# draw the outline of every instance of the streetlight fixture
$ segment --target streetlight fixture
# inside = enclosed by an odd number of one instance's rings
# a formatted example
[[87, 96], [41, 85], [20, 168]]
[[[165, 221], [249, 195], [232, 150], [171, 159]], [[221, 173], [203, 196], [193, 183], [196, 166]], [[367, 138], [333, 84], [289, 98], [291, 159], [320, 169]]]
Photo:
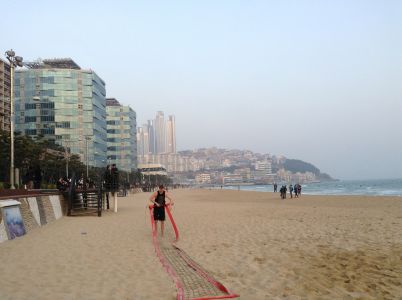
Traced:
[[3, 131], [4, 130], [4, 126], [5, 114], [1, 112], [0, 111], [0, 115], [2, 118], [2, 123], [1, 121], [2, 127]]
[[69, 172], [68, 174], [69, 168], [69, 155], [71, 144], [72, 141], [68, 140], [64, 140], [65, 155], [66, 163], [66, 177], [68, 180]]
[[90, 136], [85, 136], [86, 148], [86, 178], [88, 178], [89, 170], [89, 165], [88, 150], [88, 141], [92, 139], [91, 138]]
[[12, 49], [5, 52], [6, 57], [10, 64], [10, 155], [10, 188], [15, 190], [14, 181], [14, 105], [13, 101], [14, 95], [14, 67], [23, 67], [23, 58], [15, 55], [15, 53]]

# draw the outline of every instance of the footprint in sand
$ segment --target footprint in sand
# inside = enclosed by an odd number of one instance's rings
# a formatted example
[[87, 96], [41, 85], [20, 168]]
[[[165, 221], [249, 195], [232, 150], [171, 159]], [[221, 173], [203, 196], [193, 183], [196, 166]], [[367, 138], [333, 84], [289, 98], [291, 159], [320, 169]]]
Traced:
[[258, 257], [254, 257], [254, 261], [259, 262], [257, 263], [262, 264], [267, 260], [264, 258]]

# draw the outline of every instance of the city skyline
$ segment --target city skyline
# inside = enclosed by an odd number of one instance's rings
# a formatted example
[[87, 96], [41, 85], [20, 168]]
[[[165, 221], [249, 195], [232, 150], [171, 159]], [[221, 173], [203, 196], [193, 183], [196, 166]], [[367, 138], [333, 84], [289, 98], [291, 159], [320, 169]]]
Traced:
[[[380, 1], [320, 3], [309, 1], [275, 3], [268, 1], [204, 3], [158, 2], [154, 3], [121, 1], [119, 5], [89, 1], [84, 3], [73, 1], [61, 2], [56, 9], [48, 0], [35, 3], [26, 2], [18, 15], [6, 14], [0, 21], [0, 25], [14, 24], [15, 32], [24, 31], [24, 37], [9, 34], [2, 36], [2, 51], [12, 48], [28, 62], [41, 57], [71, 57], [85, 68], [93, 68], [106, 83], [107, 97], [115, 97], [137, 111], [138, 124], [142, 124], [154, 111], [172, 111], [177, 119], [178, 150], [192, 149], [215, 146], [230, 149], [248, 149], [262, 153], [280, 154], [310, 162], [334, 177], [343, 179], [364, 178], [402, 178], [401, 135], [402, 122], [399, 115], [402, 110], [401, 65], [402, 42], [394, 36], [400, 36], [402, 3], [395, 1]], [[46, 29], [49, 43], [37, 41], [37, 35]], [[69, 22], [61, 22], [60, 11], [66, 15]], [[99, 45], [99, 40], [107, 40], [105, 44]], [[91, 30], [83, 30], [92, 23]]]
[[[168, 115], [168, 117], [165, 121], [165, 116], [163, 111], [157, 111], [155, 119], [149, 120], [141, 126], [137, 126], [137, 136], [136, 136], [138, 147], [138, 156], [150, 156], [164, 154], [176, 154], [176, 134], [175, 115]], [[147, 157], [145, 160], [150, 160]], [[150, 162], [154, 160], [151, 158]], [[143, 162], [144, 159], [140, 158]]]

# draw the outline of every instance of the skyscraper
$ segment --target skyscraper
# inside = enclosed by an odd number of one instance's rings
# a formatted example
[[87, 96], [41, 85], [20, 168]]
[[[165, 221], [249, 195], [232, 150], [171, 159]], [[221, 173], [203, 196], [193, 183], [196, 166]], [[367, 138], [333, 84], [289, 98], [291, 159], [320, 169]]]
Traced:
[[106, 116], [105, 83], [93, 70], [82, 70], [71, 58], [65, 59], [49, 59], [33, 63], [26, 63], [29, 69], [15, 71], [15, 129], [23, 134], [35, 137], [41, 135], [47, 139], [60, 145], [69, 147], [72, 153], [79, 154], [82, 160], [92, 166], [102, 167], [106, 162]]
[[176, 143], [175, 124], [175, 118], [173, 115], [169, 115], [168, 119], [166, 123], [166, 153], [176, 153]]
[[136, 112], [128, 106], [123, 106], [114, 98], [107, 98], [106, 102], [107, 134], [107, 156], [109, 164], [115, 164], [121, 170], [128, 172], [130, 172], [137, 169], [137, 143], [136, 136], [137, 132], [136, 125]]
[[148, 131], [149, 145], [149, 153], [155, 154], [156, 152], [155, 132], [154, 121], [152, 120], [148, 120], [147, 131]]
[[154, 125], [155, 125], [154, 129], [155, 133], [155, 144], [156, 148], [155, 150], [155, 154], [162, 154], [166, 152], [166, 136], [164, 114], [162, 111], [158, 111], [155, 120]]
[[145, 123], [142, 127], [138, 127], [137, 130], [137, 152], [139, 156], [149, 155], [150, 154], [149, 141], [149, 136], [148, 125], [146, 124]]
[[155, 120], [148, 120], [147, 124], [145, 124], [137, 129], [138, 157], [139, 162], [144, 164], [151, 163], [159, 163], [171, 169], [176, 169], [177, 156], [176, 151], [176, 131], [175, 118], [173, 115], [169, 115], [168, 120], [165, 121], [163, 112], [158, 110]]

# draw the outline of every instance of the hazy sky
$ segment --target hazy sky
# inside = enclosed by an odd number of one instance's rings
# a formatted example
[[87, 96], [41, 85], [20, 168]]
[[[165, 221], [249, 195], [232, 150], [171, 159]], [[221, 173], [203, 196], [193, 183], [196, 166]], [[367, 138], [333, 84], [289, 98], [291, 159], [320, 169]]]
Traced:
[[[294, 1], [105, 1], [26, 1], [2, 5], [0, 48], [3, 52], [12, 48], [27, 61], [39, 58], [72, 57], [82, 68], [91, 68], [106, 81], [107, 96], [115, 98], [136, 110], [138, 125], [153, 118], [158, 110], [176, 115], [177, 145], [180, 150], [214, 146], [227, 148], [248, 149], [262, 153], [280, 154], [313, 163], [324, 172], [341, 179], [402, 177], [402, 1], [371, 0]], [[9, 14], [11, 6], [15, 7], [14, 14]]]

